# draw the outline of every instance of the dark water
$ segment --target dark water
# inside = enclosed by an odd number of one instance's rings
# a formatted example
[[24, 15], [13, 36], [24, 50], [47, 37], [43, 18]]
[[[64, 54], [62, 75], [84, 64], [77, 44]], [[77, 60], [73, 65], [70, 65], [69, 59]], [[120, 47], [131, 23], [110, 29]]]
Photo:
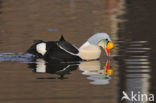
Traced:
[[[155, 1], [117, 0], [70, 0], [68, 1], [56, 0], [2, 0], [0, 2], [0, 54], [0, 102], [5, 103], [41, 103], [45, 102], [62, 103], [78, 103], [82, 102], [91, 103], [120, 103], [124, 102], [131, 103], [148, 103], [148, 101], [121, 101], [124, 91], [129, 94], [133, 91], [141, 93], [152, 94], [156, 95], [156, 84], [155, 79], [156, 75], [155, 64], [155, 40], [156, 38], [154, 25], [155, 27]], [[67, 40], [78, 47], [82, 45], [90, 36], [98, 32], [105, 32], [109, 33], [115, 45], [111, 58], [107, 58], [102, 55], [101, 61], [73, 62], [67, 62], [46, 61], [42, 59], [35, 59], [31, 57], [32, 55], [24, 53], [34, 40], [40, 39], [45, 40], [56, 40], [63, 34]]]

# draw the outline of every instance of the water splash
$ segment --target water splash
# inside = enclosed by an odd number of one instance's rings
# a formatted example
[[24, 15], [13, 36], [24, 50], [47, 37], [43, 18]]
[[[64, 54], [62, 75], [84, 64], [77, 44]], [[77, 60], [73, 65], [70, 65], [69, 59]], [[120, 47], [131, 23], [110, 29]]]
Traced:
[[32, 57], [34, 57], [34, 55], [27, 53], [16, 53], [10, 52], [6, 52], [4, 53], [0, 53], [0, 62], [8, 61], [17, 62], [27, 63], [31, 63], [32, 61]]

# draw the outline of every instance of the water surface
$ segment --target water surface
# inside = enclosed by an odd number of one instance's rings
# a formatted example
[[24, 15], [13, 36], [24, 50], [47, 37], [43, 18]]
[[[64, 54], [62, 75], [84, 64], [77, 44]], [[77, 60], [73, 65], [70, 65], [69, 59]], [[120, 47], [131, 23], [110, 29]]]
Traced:
[[[82, 102], [91, 103], [121, 103], [122, 91], [129, 93], [132, 91], [139, 91], [143, 93], [151, 93], [156, 94], [156, 84], [154, 80], [156, 76], [155, 67], [155, 36], [154, 19], [155, 21], [155, 1], [142, 1], [108, 0], [69, 0], [67, 1], [57, 0], [2, 0], [0, 2], [0, 71], [1, 69], [0, 76], [0, 102], [5, 103], [41, 103], [45, 102], [62, 103], [78, 103]], [[105, 58], [104, 52], [100, 61], [95, 61], [72, 63], [60, 63], [53, 61], [46, 61], [42, 59], [33, 59], [30, 54], [23, 54], [30, 46], [34, 40], [58, 40], [61, 34], [63, 34], [66, 40], [79, 47], [92, 35], [98, 32], [107, 32], [111, 37], [115, 45], [111, 58]], [[108, 70], [112, 70], [112, 74], [107, 73]]]

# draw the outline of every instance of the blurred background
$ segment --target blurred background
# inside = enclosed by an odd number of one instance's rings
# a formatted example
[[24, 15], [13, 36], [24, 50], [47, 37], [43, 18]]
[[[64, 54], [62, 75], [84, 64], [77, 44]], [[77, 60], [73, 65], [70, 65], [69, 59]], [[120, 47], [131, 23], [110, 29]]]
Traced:
[[[155, 8], [156, 0], [0, 0], [0, 102], [3, 103], [76, 103], [84, 102], [89, 103], [121, 103], [121, 99], [123, 95], [122, 91], [129, 93], [133, 91], [149, 94], [156, 94], [156, 84], [155, 80], [156, 74], [155, 64], [156, 48], [155, 43], [156, 35], [155, 37], [156, 28], [155, 30], [156, 6]], [[85, 75], [80, 68], [85, 65], [86, 68], [92, 68], [92, 66], [98, 67], [99, 63], [87, 63], [81, 64], [77, 67], [69, 74], [65, 75], [66, 79], [59, 79], [57, 75], [55, 74], [46, 73], [40, 74], [32, 72], [31, 66], [26, 63], [20, 62], [19, 53], [24, 53], [32, 44], [34, 40], [47, 40], [51, 41], [59, 39], [60, 35], [64, 35], [65, 39], [79, 48], [89, 37], [98, 32], [104, 32], [108, 33], [115, 44], [115, 48], [112, 52], [112, 57], [109, 65], [110, 65], [114, 72], [106, 81], [99, 81], [99, 77], [90, 78], [92, 74]], [[103, 55], [103, 61], [99, 64], [105, 66], [108, 62]], [[148, 101], [135, 102], [138, 103], [148, 103]], [[99, 85], [95, 82], [91, 83], [91, 80], [98, 81]], [[96, 76], [102, 75], [95, 72]], [[122, 101], [122, 102], [131, 103], [130, 101]]]

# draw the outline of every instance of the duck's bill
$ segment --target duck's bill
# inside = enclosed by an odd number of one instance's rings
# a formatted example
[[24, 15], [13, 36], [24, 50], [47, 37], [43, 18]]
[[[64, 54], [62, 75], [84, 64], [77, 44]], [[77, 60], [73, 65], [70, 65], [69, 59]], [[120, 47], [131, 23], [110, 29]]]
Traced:
[[105, 51], [107, 56], [111, 56], [110, 51], [110, 50], [106, 48], [104, 49]]

